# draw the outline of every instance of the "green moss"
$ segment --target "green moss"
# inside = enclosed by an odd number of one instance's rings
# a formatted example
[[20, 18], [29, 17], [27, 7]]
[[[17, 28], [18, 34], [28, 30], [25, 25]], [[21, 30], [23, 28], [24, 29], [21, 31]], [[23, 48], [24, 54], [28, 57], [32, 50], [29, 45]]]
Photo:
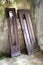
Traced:
[[35, 16], [35, 8], [32, 7], [31, 10], [32, 22], [34, 22]]
[[0, 60], [2, 60], [6, 57], [1, 56], [0, 55]]
[[5, 58], [0, 52], [0, 60], [3, 60]]

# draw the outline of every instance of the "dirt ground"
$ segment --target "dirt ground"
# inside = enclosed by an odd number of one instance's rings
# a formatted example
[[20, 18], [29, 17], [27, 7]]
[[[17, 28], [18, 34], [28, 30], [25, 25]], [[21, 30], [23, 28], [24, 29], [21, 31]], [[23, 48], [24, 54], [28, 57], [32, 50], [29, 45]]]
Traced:
[[0, 60], [0, 65], [43, 65], [43, 54], [40, 52], [36, 52], [36, 53], [31, 55], [27, 55], [21, 54], [20, 56], [11, 58], [7, 57], [9, 58], [4, 58]]

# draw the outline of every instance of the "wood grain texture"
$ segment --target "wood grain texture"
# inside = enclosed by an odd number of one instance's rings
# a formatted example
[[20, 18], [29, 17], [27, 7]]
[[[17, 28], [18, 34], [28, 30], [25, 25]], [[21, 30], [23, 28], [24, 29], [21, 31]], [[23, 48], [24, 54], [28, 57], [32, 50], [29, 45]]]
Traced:
[[[8, 37], [9, 37], [9, 43], [10, 43], [10, 51], [11, 51], [11, 57], [17, 56], [20, 55], [20, 46], [19, 46], [19, 39], [18, 39], [18, 29], [17, 29], [16, 12], [14, 8], [7, 8], [5, 9], [6, 15], [7, 16], [7, 24], [8, 24]], [[13, 32], [13, 37], [14, 37], [14, 40], [12, 41], [12, 32]], [[12, 23], [12, 27], [11, 27], [11, 23]], [[8, 14], [10, 13], [11, 15]], [[10, 16], [12, 16], [11, 18]], [[11, 28], [13, 28], [11, 29]], [[10, 13], [11, 12], [11, 13]]]
[[28, 54], [31, 54], [37, 50], [39, 50], [38, 43], [37, 45], [36, 41], [33, 29], [31, 19], [29, 10], [25, 9], [20, 9], [16, 12], [18, 12], [18, 18], [19, 18], [22, 29], [23, 34], [26, 45], [27, 50]]

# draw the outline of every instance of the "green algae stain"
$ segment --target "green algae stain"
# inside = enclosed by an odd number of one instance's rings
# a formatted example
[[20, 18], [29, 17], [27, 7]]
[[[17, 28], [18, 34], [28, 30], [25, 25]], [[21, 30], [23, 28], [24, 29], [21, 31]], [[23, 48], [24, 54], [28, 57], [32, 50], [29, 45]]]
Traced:
[[2, 60], [6, 57], [0, 55], [0, 60]]

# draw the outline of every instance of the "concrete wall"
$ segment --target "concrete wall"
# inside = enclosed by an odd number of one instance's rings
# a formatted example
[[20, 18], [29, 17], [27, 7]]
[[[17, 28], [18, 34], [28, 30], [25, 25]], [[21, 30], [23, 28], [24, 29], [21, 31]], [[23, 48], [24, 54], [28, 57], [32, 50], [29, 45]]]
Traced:
[[43, 51], [43, 0], [41, 0], [39, 4], [36, 5], [35, 14], [35, 20], [36, 30], [36, 34], [38, 41], [38, 43], [42, 51]]
[[[5, 52], [9, 51], [9, 47], [8, 36], [8, 32], [7, 21], [8, 20], [4, 19], [4, 16], [0, 14], [0, 52]], [[31, 6], [29, 2], [28, 4], [27, 1], [23, 0], [17, 4], [15, 2], [15, 5], [13, 5], [14, 8], [19, 9], [30, 9]], [[19, 42], [21, 50], [25, 48], [25, 43], [24, 45], [23, 37], [21, 29], [20, 24], [21, 23], [17, 22], [18, 26], [18, 32], [19, 38]], [[11, 5], [10, 7], [12, 7]], [[25, 2], [24, 3], [24, 1], [25, 1]], [[17, 21], [18, 21], [18, 20], [17, 19]]]

